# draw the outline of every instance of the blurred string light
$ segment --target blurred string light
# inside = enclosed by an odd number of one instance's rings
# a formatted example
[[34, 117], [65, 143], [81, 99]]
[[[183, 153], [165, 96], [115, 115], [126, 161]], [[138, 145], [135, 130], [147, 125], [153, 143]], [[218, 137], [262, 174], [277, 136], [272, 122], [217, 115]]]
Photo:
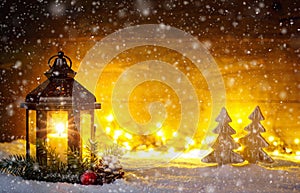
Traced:
[[110, 115], [106, 116], [106, 120], [109, 122], [110, 122], [114, 121], [114, 117], [113, 114], [108, 114]]
[[297, 151], [296, 154], [295, 158], [299, 160], [300, 160], [300, 151]]
[[[104, 117], [108, 125], [104, 130], [107, 135], [110, 136], [114, 143], [119, 145], [126, 150], [131, 152], [130, 154], [142, 157], [153, 156], [158, 156], [166, 158], [176, 154], [177, 151], [175, 147], [170, 147], [161, 151], [156, 149], [168, 142], [168, 140], [178, 137], [178, 132], [173, 130], [168, 129], [161, 123], [156, 124], [158, 130], [152, 134], [152, 137], [146, 138], [141, 137], [139, 138], [137, 134], [130, 133], [123, 129], [118, 126], [112, 113]], [[263, 137], [268, 141], [269, 145], [265, 150], [274, 156], [285, 156], [287, 159], [298, 160], [300, 161], [300, 138], [294, 138], [292, 146], [284, 145], [283, 141], [278, 137], [266, 132]], [[210, 151], [210, 147], [216, 139], [216, 134], [209, 134], [205, 140], [201, 141], [194, 137], [184, 137], [184, 143], [185, 151], [181, 157], [186, 158], [191, 157], [195, 157], [195, 151]], [[238, 144], [240, 136], [238, 133], [242, 133], [244, 129], [243, 127], [238, 127], [236, 136], [233, 136], [234, 139]], [[240, 147], [234, 151], [240, 152], [243, 151], [244, 146], [240, 143]], [[237, 119], [236, 124], [239, 125], [244, 122], [242, 118]], [[200, 150], [196, 147], [200, 147], [200, 143], [204, 144], [206, 148]]]

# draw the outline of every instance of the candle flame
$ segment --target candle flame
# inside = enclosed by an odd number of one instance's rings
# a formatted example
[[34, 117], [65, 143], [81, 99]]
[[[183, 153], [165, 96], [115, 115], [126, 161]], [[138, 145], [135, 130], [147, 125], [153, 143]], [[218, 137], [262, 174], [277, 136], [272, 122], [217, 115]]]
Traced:
[[65, 133], [66, 129], [65, 128], [65, 124], [60, 122], [58, 123], [56, 123], [55, 126], [56, 133], [60, 136]]

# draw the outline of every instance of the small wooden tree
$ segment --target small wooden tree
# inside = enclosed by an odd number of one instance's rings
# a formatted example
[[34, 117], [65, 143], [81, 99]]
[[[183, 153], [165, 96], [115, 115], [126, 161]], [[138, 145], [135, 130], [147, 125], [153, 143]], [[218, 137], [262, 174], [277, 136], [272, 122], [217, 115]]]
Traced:
[[218, 165], [221, 165], [233, 163], [240, 163], [244, 161], [242, 157], [238, 154], [234, 152], [233, 153], [233, 149], [237, 149], [239, 146], [239, 144], [235, 142], [233, 138], [230, 136], [236, 133], [234, 129], [229, 125], [229, 122], [233, 122], [232, 121], [227, 112], [225, 108], [223, 107], [219, 115], [216, 119], [216, 121], [220, 123], [219, 124], [213, 131], [214, 133], [219, 134], [216, 141], [215, 142], [212, 147], [215, 150], [212, 152], [207, 156], [202, 159], [203, 162], [210, 163], [218, 163]]
[[266, 152], [264, 152], [262, 148], [266, 147], [270, 146], [269, 145], [266, 141], [260, 134], [261, 132], [265, 132], [265, 128], [261, 125], [260, 121], [264, 120], [264, 118], [258, 105], [248, 118], [253, 121], [249, 125], [245, 127], [245, 130], [249, 132], [249, 134], [244, 137], [240, 139], [240, 143], [244, 146], [244, 148], [241, 154], [242, 154], [243, 158], [249, 162], [250, 163], [262, 162], [266, 162], [270, 163], [274, 161], [272, 158], [268, 156]]

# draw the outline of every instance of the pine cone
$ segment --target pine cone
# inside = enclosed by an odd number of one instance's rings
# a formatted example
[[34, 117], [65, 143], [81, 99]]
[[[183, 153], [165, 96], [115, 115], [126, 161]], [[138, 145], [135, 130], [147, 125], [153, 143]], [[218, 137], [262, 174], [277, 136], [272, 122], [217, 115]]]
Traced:
[[110, 183], [114, 181], [117, 179], [122, 178], [122, 177], [124, 174], [120, 162], [116, 156], [110, 155], [106, 155], [108, 156], [103, 156], [101, 161], [100, 162], [101, 168], [98, 168], [97, 172], [102, 183]]

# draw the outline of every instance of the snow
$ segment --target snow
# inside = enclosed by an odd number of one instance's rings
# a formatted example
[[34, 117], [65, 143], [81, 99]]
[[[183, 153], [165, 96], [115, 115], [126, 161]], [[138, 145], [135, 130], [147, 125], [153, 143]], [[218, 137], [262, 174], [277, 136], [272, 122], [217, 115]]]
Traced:
[[[127, 157], [123, 162], [127, 174], [125, 180], [118, 180], [113, 184], [101, 186], [85, 186], [61, 183], [51, 183], [27, 181], [15, 176], [0, 175], [0, 192], [200, 192], [300, 192], [299, 181], [300, 134], [297, 130], [300, 126], [299, 95], [299, 50], [300, 46], [299, 27], [299, 1], [291, 0], [281, 1], [277, 0], [267, 1], [217, 1], [213, 0], [181, 1], [174, 0], [156, 1], [146, 0], [124, 1], [83, 1], [73, 0], [69, 1], [57, 0], [52, 2], [44, 0], [30, 1], [14, 0], [16, 1], [2, 0], [0, 4], [1, 29], [0, 36], [1, 45], [0, 50], [0, 136], [3, 141], [16, 139], [24, 135], [25, 111], [19, 109], [19, 105], [24, 99], [26, 94], [44, 80], [42, 73], [46, 70], [48, 57], [58, 50], [66, 50], [77, 68], [93, 43], [112, 33], [126, 27], [147, 24], [157, 24], [163, 30], [174, 26], [198, 38], [215, 58], [222, 73], [222, 78], [226, 84], [226, 97], [227, 107], [233, 119], [232, 127], [238, 130], [238, 135], [242, 135], [241, 129], [247, 124], [245, 119], [253, 106], [259, 103], [266, 116], [265, 126], [274, 152], [286, 151], [298, 156], [298, 161], [291, 162], [283, 158], [275, 157], [275, 163], [271, 165], [253, 165], [216, 167], [199, 162], [204, 157], [179, 159], [161, 165], [161, 158], [155, 156], [151, 159], [136, 157]], [[198, 93], [202, 115], [211, 114], [206, 110], [215, 105], [210, 103], [207, 86], [195, 74], [189, 63], [181, 63], [181, 59], [169, 55], [177, 70], [185, 66], [185, 77], [191, 80], [198, 80], [199, 84], [196, 88], [205, 88]], [[17, 154], [24, 153], [24, 143], [19, 140], [11, 143], [0, 143], [0, 157], [6, 157], [11, 153]], [[114, 87], [116, 80], [107, 79], [96, 98], [104, 104], [109, 104], [110, 89]], [[136, 52], [125, 59], [140, 62], [147, 58]], [[176, 114], [180, 104], [168, 99], [168, 104]], [[163, 59], [164, 52], [158, 48], [156, 60]], [[112, 68], [109, 77], [124, 69]], [[209, 122], [210, 118], [203, 116], [199, 125]], [[204, 143], [212, 143], [215, 137], [207, 136]], [[176, 46], [186, 46], [180, 38]], [[140, 167], [141, 163], [149, 163], [151, 167]], [[155, 128], [163, 128], [162, 123], [158, 122]], [[105, 107], [102, 112], [109, 112], [111, 107]], [[193, 50], [199, 49], [198, 44], [193, 44]], [[182, 84], [185, 80], [181, 78], [175, 81]], [[174, 136], [182, 136], [180, 132], [174, 132]], [[91, 74], [86, 68], [85, 77]], [[98, 74], [91, 79], [98, 80]], [[167, 76], [162, 76], [163, 83]], [[197, 60], [198, 65], [204, 61]], [[117, 49], [124, 49], [124, 45]], [[183, 95], [187, 95], [182, 88]], [[189, 139], [187, 144], [193, 143]]]
[[[30, 193], [35, 192], [52, 193], [76, 193], [85, 192], [89, 193], [98, 192], [155, 192], [198, 192], [203, 193], [234, 192], [269, 192], [283, 193], [290, 192], [300, 192], [300, 167], [299, 163], [285, 160], [284, 158], [276, 157], [274, 163], [270, 165], [256, 165], [252, 164], [248, 165], [234, 165], [236, 166], [227, 165], [220, 167], [210, 164], [205, 164], [200, 162], [200, 158], [182, 158], [173, 160], [167, 164], [157, 165], [153, 165], [154, 162], [160, 163], [160, 160], [132, 157], [128, 157], [123, 160], [126, 174], [124, 179], [120, 179], [111, 184], [106, 184], [102, 186], [91, 185], [87, 186], [77, 184], [55, 183], [23, 180], [22, 178], [0, 173], [0, 193]], [[18, 140], [11, 143], [0, 143], [1, 153], [1, 157], [7, 156], [10, 152], [21, 153], [24, 151], [24, 141]], [[135, 163], [144, 162], [148, 161], [152, 163], [152, 167], [139, 168]]]

